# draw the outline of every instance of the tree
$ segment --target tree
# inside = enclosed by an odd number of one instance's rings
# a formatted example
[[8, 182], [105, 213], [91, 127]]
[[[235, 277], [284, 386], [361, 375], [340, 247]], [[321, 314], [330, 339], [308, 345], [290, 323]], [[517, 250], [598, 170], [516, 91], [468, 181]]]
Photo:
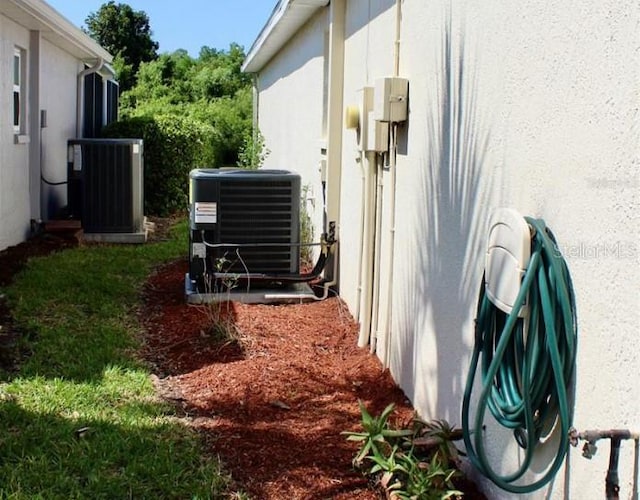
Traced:
[[[120, 95], [120, 118], [173, 116], [178, 117], [187, 117], [207, 126], [213, 133], [203, 144], [209, 166], [233, 166], [239, 161], [244, 165], [258, 165], [260, 152], [253, 153], [254, 144], [248, 144], [247, 140], [252, 139], [252, 95], [250, 78], [241, 72], [241, 65], [245, 55], [241, 46], [232, 43], [227, 51], [203, 46], [198, 57], [194, 59], [183, 49], [161, 54], [153, 61], [140, 63], [135, 85], [129, 90]], [[244, 155], [239, 159], [240, 151]]]
[[129, 5], [122, 3], [117, 4], [112, 0], [102, 5], [98, 11], [90, 13], [85, 21], [87, 33], [116, 58], [120, 88], [125, 91], [135, 84], [137, 71], [141, 63], [151, 61], [157, 58], [158, 43], [151, 38], [152, 34], [147, 14], [143, 11], [134, 11]]

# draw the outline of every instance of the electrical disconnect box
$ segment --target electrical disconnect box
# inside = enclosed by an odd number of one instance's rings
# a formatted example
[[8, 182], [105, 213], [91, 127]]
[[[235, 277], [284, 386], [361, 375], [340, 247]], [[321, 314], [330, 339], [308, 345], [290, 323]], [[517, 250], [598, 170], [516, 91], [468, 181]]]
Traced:
[[408, 79], [397, 77], [385, 77], [376, 79], [374, 90], [374, 120], [382, 122], [401, 122], [407, 120], [408, 98]]
[[358, 149], [362, 151], [367, 149], [367, 144], [369, 113], [372, 109], [373, 105], [373, 87], [363, 87], [362, 89], [358, 90], [357, 95], [359, 122], [357, 133], [357, 143]]
[[366, 136], [366, 141], [365, 150], [379, 153], [388, 151], [389, 143], [389, 123], [387, 122], [379, 121], [374, 118], [374, 111], [370, 111], [368, 114], [368, 121], [367, 119], [368, 128]]

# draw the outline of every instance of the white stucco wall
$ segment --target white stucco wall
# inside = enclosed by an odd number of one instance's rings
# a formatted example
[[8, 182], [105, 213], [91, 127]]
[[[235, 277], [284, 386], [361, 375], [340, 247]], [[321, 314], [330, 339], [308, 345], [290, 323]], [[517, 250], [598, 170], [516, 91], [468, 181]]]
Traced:
[[[393, 41], [395, 20], [394, 9], [394, 0], [374, 0], [370, 4], [359, 2], [347, 2], [345, 37], [344, 99], [345, 106], [358, 104], [361, 89], [366, 86], [373, 86], [376, 78], [393, 74]], [[359, 281], [362, 275], [360, 263], [362, 249], [362, 210], [364, 197], [363, 182], [363, 175], [368, 176], [375, 167], [367, 162], [358, 149], [356, 130], [345, 130], [343, 135], [340, 243], [342, 248], [340, 266], [340, 295], [350, 306], [352, 313], [362, 316], [358, 310], [361, 294]], [[381, 250], [381, 277], [383, 282], [387, 282], [390, 266], [390, 255], [389, 238], [385, 238]], [[388, 226], [388, 217], [390, 213], [389, 197], [382, 196], [386, 209], [382, 211]], [[380, 322], [386, 321], [386, 307], [380, 307]], [[388, 172], [384, 172], [384, 182], [389, 183]], [[381, 342], [380, 349], [385, 346]]]
[[[393, 303], [388, 352], [379, 341], [378, 354], [389, 362], [392, 373], [424, 418], [444, 418], [459, 426], [462, 398], [473, 341], [473, 324], [489, 216], [496, 207], [506, 206], [545, 220], [558, 239], [572, 274], [578, 306], [579, 333], [574, 424], [579, 430], [627, 428], [640, 433], [640, 357], [636, 352], [640, 307], [640, 6], [636, 0], [589, 0], [581, 2], [503, 3], [487, 5], [469, 0], [402, 1], [400, 75], [410, 80], [409, 121], [399, 129], [394, 260], [390, 260], [390, 173], [384, 173], [380, 308], [384, 322], [389, 286]], [[266, 165], [279, 168], [303, 158], [308, 166], [318, 160], [317, 135], [321, 121], [322, 43], [326, 19], [318, 16], [282, 50], [260, 75], [260, 124], [272, 153]], [[355, 103], [358, 89], [393, 71], [395, 0], [355, 0], [347, 2], [344, 83], [344, 105]], [[354, 314], [358, 311], [362, 190], [362, 169], [352, 130], [343, 130], [340, 238], [340, 294]], [[579, 449], [570, 451], [569, 466], [559, 473], [553, 484], [533, 494], [531, 498], [592, 498], [603, 496], [609, 445], [601, 442], [599, 454], [591, 461], [581, 458]], [[519, 459], [518, 451], [504, 434], [489, 444], [491, 457], [511, 471]], [[620, 468], [622, 498], [630, 498], [634, 447], [624, 442]], [[491, 499], [512, 497], [483, 482]], [[316, 179], [313, 168], [302, 173]]]
[[[13, 60], [15, 47], [28, 52], [30, 40], [29, 31], [21, 27], [6, 17], [0, 15], [0, 109], [2, 116], [0, 120], [0, 249], [20, 242], [28, 235], [30, 227], [29, 170], [29, 144], [14, 144], [12, 87], [13, 75]], [[26, 99], [26, 95], [22, 95], [22, 99]]]
[[308, 186], [307, 210], [312, 219], [318, 241], [322, 227], [322, 215], [323, 199], [320, 166], [320, 162], [324, 157], [322, 149], [326, 147], [323, 134], [323, 95], [326, 12], [322, 11], [303, 27], [287, 48], [277, 55], [257, 78], [257, 87], [259, 94], [259, 127], [265, 138], [265, 145], [270, 151], [263, 168], [287, 169], [301, 174], [303, 187]]
[[[541, 217], [555, 233], [568, 261], [576, 291], [580, 333], [574, 425], [579, 429], [608, 428], [640, 429], [640, 386], [634, 381], [640, 369], [634, 338], [640, 319], [639, 139], [640, 7], [635, 1], [561, 2], [486, 6], [473, 2], [403, 3], [401, 75], [410, 78], [411, 92], [406, 154], [398, 160], [398, 214], [394, 291], [394, 326], [391, 336], [391, 370], [424, 416], [459, 422], [460, 406], [470, 351], [476, 293], [480, 277], [488, 214], [498, 206], [512, 206], [524, 214]], [[574, 449], [565, 486], [562, 472], [550, 487], [531, 496], [535, 498], [550, 497], [590, 498], [603, 491], [609, 448], [603, 442], [599, 456], [588, 462]], [[630, 496], [633, 458], [631, 443], [624, 443], [621, 464], [622, 496]], [[517, 463], [517, 450], [498, 439], [490, 445], [497, 462], [513, 467]], [[491, 497], [509, 496], [493, 490]]]
[[[52, 183], [67, 180], [67, 141], [76, 135], [75, 125], [76, 121], [77, 75], [83, 68], [78, 60], [66, 52], [43, 39], [41, 51], [40, 107], [47, 112], [47, 127], [42, 130], [42, 167], [45, 178]], [[67, 185], [49, 186], [43, 183], [41, 201], [45, 219], [55, 217], [57, 213], [67, 203]]]

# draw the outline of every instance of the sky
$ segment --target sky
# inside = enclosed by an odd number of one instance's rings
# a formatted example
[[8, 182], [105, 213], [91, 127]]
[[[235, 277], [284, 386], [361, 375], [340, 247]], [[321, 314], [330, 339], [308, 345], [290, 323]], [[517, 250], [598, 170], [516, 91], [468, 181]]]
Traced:
[[[248, 52], [253, 42], [268, 19], [278, 0], [116, 0], [116, 3], [126, 3], [136, 11], [144, 11], [148, 15], [152, 32], [152, 39], [158, 42], [160, 46], [158, 52], [172, 52], [178, 49], [186, 49], [192, 57], [197, 57], [201, 47], [205, 45], [217, 49], [228, 49], [231, 42], [239, 43]], [[84, 21], [90, 13], [97, 12], [102, 4], [109, 0], [46, 0], [46, 2], [75, 25], [80, 27], [84, 27]]]

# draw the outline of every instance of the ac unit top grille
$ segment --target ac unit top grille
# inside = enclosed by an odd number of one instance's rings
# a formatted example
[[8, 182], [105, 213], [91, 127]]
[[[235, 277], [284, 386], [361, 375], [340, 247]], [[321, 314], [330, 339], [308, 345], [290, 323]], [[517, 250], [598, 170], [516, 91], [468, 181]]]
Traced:
[[197, 170], [191, 173], [192, 193], [192, 202], [216, 202], [216, 223], [205, 227], [205, 238], [215, 243], [229, 245], [251, 245], [235, 248], [227, 246], [207, 249], [207, 257], [214, 259], [209, 265], [209, 270], [218, 258], [225, 257], [224, 271], [239, 274], [245, 273], [286, 274], [299, 272], [299, 225], [300, 177], [290, 172], [280, 170], [236, 171]]

